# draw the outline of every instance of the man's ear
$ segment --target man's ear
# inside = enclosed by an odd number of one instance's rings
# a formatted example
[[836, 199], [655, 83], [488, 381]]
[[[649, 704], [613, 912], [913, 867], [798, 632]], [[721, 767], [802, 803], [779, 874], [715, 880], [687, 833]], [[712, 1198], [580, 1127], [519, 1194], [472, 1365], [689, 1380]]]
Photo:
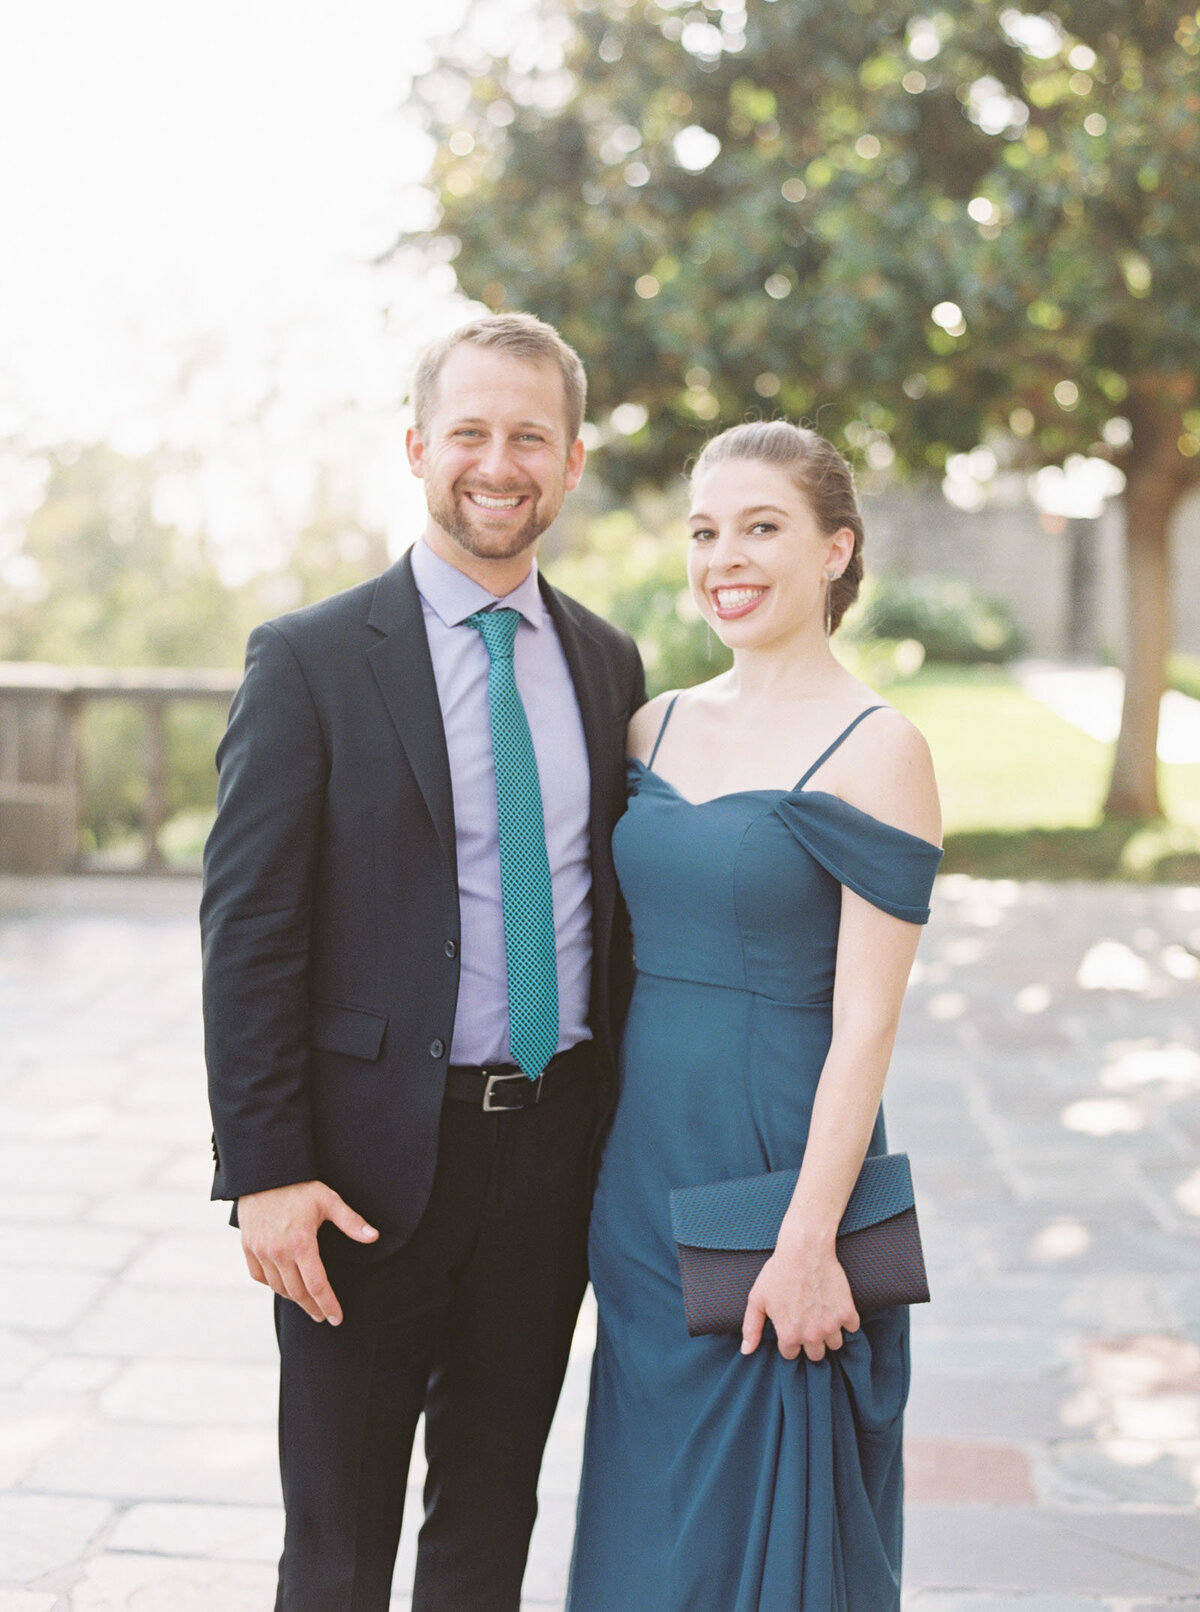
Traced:
[[425, 446], [417, 428], [414, 426], [407, 429], [405, 441], [406, 453], [411, 470], [415, 477], [423, 479], [423, 473]]
[[578, 484], [582, 476], [586, 455], [586, 451], [582, 439], [576, 439], [568, 453], [566, 466], [565, 485], [567, 490], [573, 490]]

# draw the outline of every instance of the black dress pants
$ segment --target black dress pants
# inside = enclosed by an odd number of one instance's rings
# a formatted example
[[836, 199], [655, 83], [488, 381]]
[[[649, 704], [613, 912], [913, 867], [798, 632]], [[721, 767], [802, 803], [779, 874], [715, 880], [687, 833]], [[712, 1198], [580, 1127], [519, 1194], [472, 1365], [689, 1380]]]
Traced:
[[591, 1188], [589, 1163], [597, 1115], [597, 1080], [586, 1068], [568, 1075], [561, 1090], [533, 1107], [496, 1114], [450, 1099], [443, 1108], [437, 1168], [429, 1204], [409, 1244], [376, 1263], [326, 1262], [345, 1315], [340, 1328], [314, 1322], [293, 1302], [276, 1298], [276, 1326], [281, 1355], [280, 1448], [287, 1525], [275, 1612], [384, 1612], [388, 1605], [415, 1425], [425, 1410], [428, 1470], [412, 1612], [516, 1612], [536, 1507], [537, 1478], [586, 1281], [586, 1231]]

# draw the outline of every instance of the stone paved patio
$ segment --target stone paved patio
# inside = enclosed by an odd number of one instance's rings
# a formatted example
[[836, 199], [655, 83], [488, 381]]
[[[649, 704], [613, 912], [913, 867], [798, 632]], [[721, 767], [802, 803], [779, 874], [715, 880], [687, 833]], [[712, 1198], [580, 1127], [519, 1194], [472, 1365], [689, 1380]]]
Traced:
[[[915, 1612], [1153, 1612], [1200, 1606], [1200, 999], [1200, 889], [995, 884], [944, 878], [906, 1011], [889, 1097], [892, 1144], [912, 1152], [936, 1302], [917, 1313], [908, 1461], [907, 1605]], [[199, 1036], [194, 884], [89, 880], [0, 886], [0, 1612], [268, 1612], [280, 1529], [273, 1429], [273, 1341], [267, 1296], [245, 1278], [235, 1236], [207, 1198], [209, 1158]], [[528, 1608], [561, 1607], [590, 1348], [586, 1314], [543, 1477], [543, 1506], [526, 1587]], [[411, 1573], [411, 1530], [396, 1583]]]

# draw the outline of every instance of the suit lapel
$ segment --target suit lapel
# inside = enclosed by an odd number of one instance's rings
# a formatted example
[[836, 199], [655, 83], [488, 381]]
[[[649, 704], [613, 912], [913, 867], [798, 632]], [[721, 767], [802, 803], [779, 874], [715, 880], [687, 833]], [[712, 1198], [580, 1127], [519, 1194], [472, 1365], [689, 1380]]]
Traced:
[[442, 717], [422, 609], [408, 553], [380, 577], [367, 625], [384, 636], [367, 650], [368, 660], [455, 879], [457, 875], [454, 817], [450, 771]]
[[[443, 723], [421, 604], [409, 557], [407, 553], [380, 577], [367, 625], [382, 636], [367, 651], [368, 661], [431, 818], [453, 876], [458, 878], [452, 788]], [[604, 647], [573, 618], [551, 586], [540, 578], [543, 599], [559, 636], [579, 706], [590, 770], [590, 831], [594, 898], [599, 931], [607, 927], [612, 897], [611, 863], [608, 848], [621, 780], [619, 757], [623, 737], [614, 727], [619, 717], [605, 697], [609, 672]]]

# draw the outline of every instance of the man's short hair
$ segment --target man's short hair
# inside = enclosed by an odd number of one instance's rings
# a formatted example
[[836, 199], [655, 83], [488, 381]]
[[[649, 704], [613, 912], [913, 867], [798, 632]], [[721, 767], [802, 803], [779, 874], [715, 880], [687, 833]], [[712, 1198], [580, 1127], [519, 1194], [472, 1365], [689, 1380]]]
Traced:
[[586, 405], [586, 376], [579, 356], [550, 325], [527, 313], [508, 313], [482, 316], [464, 325], [427, 347], [417, 361], [410, 392], [417, 432], [423, 435], [435, 406], [438, 379], [447, 357], [458, 345], [467, 344], [499, 351], [530, 363], [552, 362], [557, 366], [563, 382], [569, 445], [579, 437]]

